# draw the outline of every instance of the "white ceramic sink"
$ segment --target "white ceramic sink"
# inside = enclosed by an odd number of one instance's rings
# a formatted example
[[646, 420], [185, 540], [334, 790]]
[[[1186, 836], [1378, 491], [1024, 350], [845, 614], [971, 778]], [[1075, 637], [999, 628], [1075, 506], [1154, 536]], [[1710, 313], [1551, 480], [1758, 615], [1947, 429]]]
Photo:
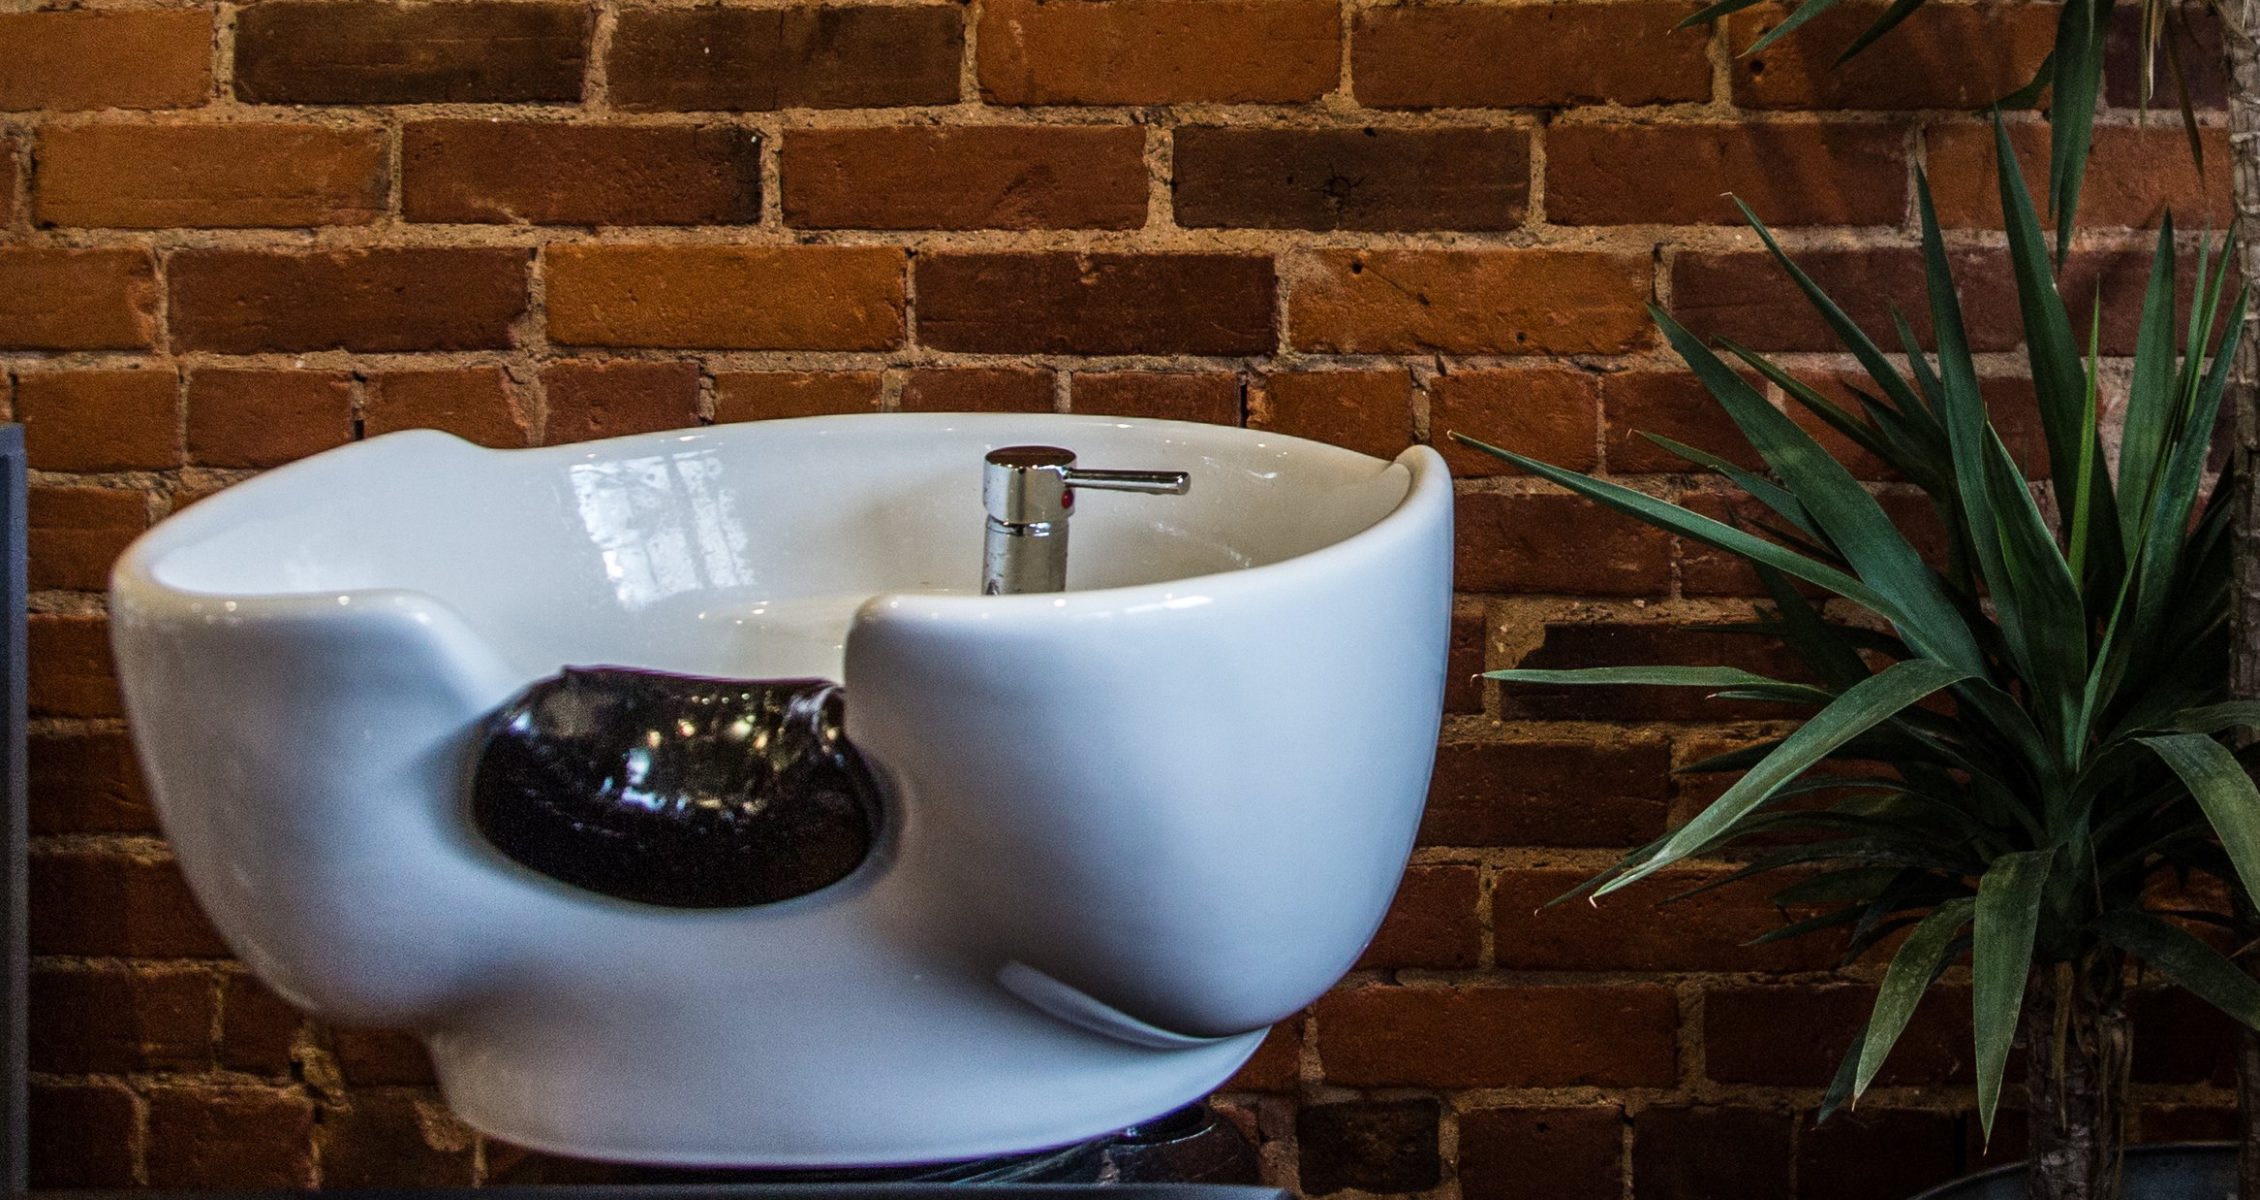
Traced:
[[[1019, 1151], [1095, 1136], [1202, 1096], [1351, 966], [1380, 921], [1412, 845], [1439, 722], [1450, 602], [1451, 486], [1440, 458], [1423, 446], [1387, 462], [1300, 439], [1196, 424], [1082, 417], [886, 414], [747, 424], [532, 450], [490, 451], [432, 431], [378, 437], [265, 474], [193, 506], [149, 532], [122, 558], [111, 583], [114, 638], [133, 734], [188, 881], [233, 949], [280, 994], [328, 1021], [414, 1029], [431, 1047], [448, 1102], [473, 1125], [517, 1144], [583, 1156], [670, 1164], [853, 1165], [933, 1161]], [[717, 910], [655, 907], [572, 887], [501, 857], [465, 816], [467, 781], [487, 714], [561, 667], [603, 664], [742, 678], [817, 676], [844, 681], [847, 733], [871, 764], [884, 796], [877, 849], [840, 883], [778, 903]], [[981, 597], [981, 458], [990, 447], [1033, 442], [1069, 446], [1090, 466], [1190, 471], [1185, 497], [1089, 494], [1078, 504], [1068, 593]]]

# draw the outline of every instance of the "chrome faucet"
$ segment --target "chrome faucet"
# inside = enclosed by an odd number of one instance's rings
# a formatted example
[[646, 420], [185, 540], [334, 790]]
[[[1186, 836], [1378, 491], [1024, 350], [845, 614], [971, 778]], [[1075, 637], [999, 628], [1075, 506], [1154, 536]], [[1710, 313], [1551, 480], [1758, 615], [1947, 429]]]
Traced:
[[1157, 494], [1186, 494], [1191, 486], [1189, 473], [1161, 471], [1097, 471], [1076, 469], [1074, 452], [1055, 446], [1025, 445], [998, 448], [986, 454], [982, 494], [987, 515], [982, 588], [984, 595], [1054, 592], [1066, 589], [1068, 528], [1077, 488]]

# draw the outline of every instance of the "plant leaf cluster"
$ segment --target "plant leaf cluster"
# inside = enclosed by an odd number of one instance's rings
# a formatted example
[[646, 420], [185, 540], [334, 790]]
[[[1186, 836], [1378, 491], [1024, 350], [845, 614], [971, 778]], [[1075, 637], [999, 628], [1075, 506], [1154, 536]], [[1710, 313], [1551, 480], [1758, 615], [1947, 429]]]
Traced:
[[[2048, 210], [2058, 221], [2057, 256], [2067, 253], [2092, 141], [2094, 114], [2104, 78], [2106, 44], [2115, 0], [2063, 0], [2052, 48], [2026, 84], [1995, 102], [1998, 108], [2030, 108], [2046, 94], [2051, 108]], [[2179, 43], [2193, 40], [2185, 31], [2177, 41], [2174, 0], [2138, 0], [2137, 32], [2141, 104], [2146, 111], [2156, 89], [2156, 64], [2162, 57], [2167, 66], [2193, 162], [2202, 170], [2205, 158]], [[1834, 60], [1838, 67], [1879, 41], [1924, 5], [1926, 0], [1893, 0]], [[1799, 0], [1782, 21], [1767, 30], [1740, 53], [1756, 54], [1839, 4], [1842, 0]], [[1756, 6], [1765, 0], [1716, 0], [1678, 23], [1677, 29], [1712, 23], [1732, 13]], [[2203, 0], [2226, 23], [2231, 15], [2218, 0]]]
[[[2200, 245], [2186, 326], [2176, 326], [2177, 258], [2170, 219], [2160, 233], [2143, 301], [2115, 471], [2098, 428], [2099, 323], [2076, 337], [2021, 173], [1997, 172], [2053, 500], [2037, 494], [1988, 414], [1926, 180], [1918, 179], [1931, 354], [1896, 309], [1897, 362], [1792, 261], [1748, 207], [1744, 216], [1867, 376], [1845, 404], [1828, 398], [1764, 356], [1725, 340], [1716, 351], [1657, 308], [1653, 319], [1766, 466], [1762, 473], [1664, 438], [1651, 439], [1742, 492], [1755, 518], [1723, 522], [1634, 489], [1460, 437], [1568, 490], [1754, 564], [1772, 599], [1742, 631], [1780, 641], [1812, 680], [1781, 680], [1738, 669], [1676, 666], [1492, 672], [1510, 683], [1690, 686], [1782, 707], [1792, 732], [1688, 768], [1741, 773], [1714, 803], [1578, 889], [1598, 899], [1688, 860], [1743, 844], [1753, 855], [1729, 880], [1788, 867], [1799, 874], [1776, 901], [1819, 911], [1760, 940], [1832, 929], [1848, 937], [1848, 959], [1898, 939], [1868, 1023], [1847, 1054], [1825, 1108], [1854, 1099], [1872, 1083], [1921, 996], [1944, 970], [1970, 955], [1981, 1118], [1989, 1132], [2030, 968], [2114, 945], [2250, 1025], [2260, 1027], [2260, 987], [2198, 937], [2145, 906], [2145, 885], [2164, 870], [2208, 872], [2260, 894], [2260, 798], [2229, 738], [2260, 721], [2260, 705], [2228, 702], [2229, 480], [2207, 487], [2206, 461], [2247, 296], [2224, 297], [2227, 249]], [[1943, 562], [1927, 561], [1876, 498], [1800, 424], [1745, 382], [1745, 370], [1781, 387], [1789, 400], [1917, 486], [1946, 531]], [[1824, 612], [1814, 588], [1859, 612]], [[1994, 122], [2000, 161], [2013, 162], [2005, 131]]]

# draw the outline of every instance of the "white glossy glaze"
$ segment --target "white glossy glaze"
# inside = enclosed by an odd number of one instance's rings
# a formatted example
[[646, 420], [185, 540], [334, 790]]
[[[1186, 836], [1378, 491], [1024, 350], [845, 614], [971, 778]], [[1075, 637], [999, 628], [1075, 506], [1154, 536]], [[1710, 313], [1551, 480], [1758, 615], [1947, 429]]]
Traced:
[[[534, 450], [492, 452], [431, 431], [383, 436], [259, 476], [162, 522], [124, 555], [111, 582], [114, 638], [132, 729], [165, 826], [195, 891], [234, 950], [285, 997], [329, 1021], [413, 1028], [431, 1045], [448, 1100], [472, 1124], [518, 1144], [587, 1156], [676, 1164], [843, 1165], [929, 1161], [1019, 1151], [1100, 1134], [1202, 1096], [1351, 965], [1378, 924], [1411, 849], [1440, 716], [1450, 599], [1451, 489], [1438, 455], [1416, 447], [1392, 463], [1293, 438], [1207, 425], [1062, 416], [870, 415], [728, 426]], [[502, 859], [472, 831], [463, 795], [478, 720], [521, 688], [568, 665], [625, 665], [722, 676], [844, 678], [851, 735], [878, 769], [888, 800], [881, 850], [841, 885], [776, 905], [714, 912], [655, 908], [580, 892]], [[980, 597], [982, 453], [1018, 441], [1067, 445], [1092, 466], [1192, 471], [1188, 497], [1081, 496], [1067, 594]]]

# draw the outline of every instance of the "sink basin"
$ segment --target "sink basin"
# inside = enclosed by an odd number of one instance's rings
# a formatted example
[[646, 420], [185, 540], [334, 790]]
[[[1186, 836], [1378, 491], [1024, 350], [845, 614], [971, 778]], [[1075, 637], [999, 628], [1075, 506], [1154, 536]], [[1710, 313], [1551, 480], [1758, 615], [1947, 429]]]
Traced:
[[[469, 1123], [516, 1144], [586, 1157], [678, 1165], [853, 1166], [964, 1159], [1074, 1142], [1148, 1118], [1205, 1094], [1352, 965], [1379, 923], [1413, 843], [1440, 717], [1450, 600], [1451, 485], [1439, 456], [1420, 446], [1390, 462], [1295, 438], [1189, 423], [1064, 416], [871, 414], [725, 426], [539, 449], [494, 451], [426, 430], [377, 437], [258, 476], [163, 521], [126, 552], [111, 580], [113, 638], [132, 731], [164, 825], [192, 888], [233, 950], [284, 997], [325, 1020], [412, 1029], [430, 1046], [448, 1103]], [[525, 869], [479, 837], [465, 797], [487, 717], [535, 682], [590, 664], [746, 679], [813, 677], [844, 682], [845, 727], [883, 797], [876, 846], [845, 879], [776, 903], [694, 910], [616, 899]], [[1190, 471], [1190, 495], [1080, 497], [1067, 593], [982, 597], [981, 459], [988, 448], [1030, 441], [1067, 446], [1091, 466]]]

